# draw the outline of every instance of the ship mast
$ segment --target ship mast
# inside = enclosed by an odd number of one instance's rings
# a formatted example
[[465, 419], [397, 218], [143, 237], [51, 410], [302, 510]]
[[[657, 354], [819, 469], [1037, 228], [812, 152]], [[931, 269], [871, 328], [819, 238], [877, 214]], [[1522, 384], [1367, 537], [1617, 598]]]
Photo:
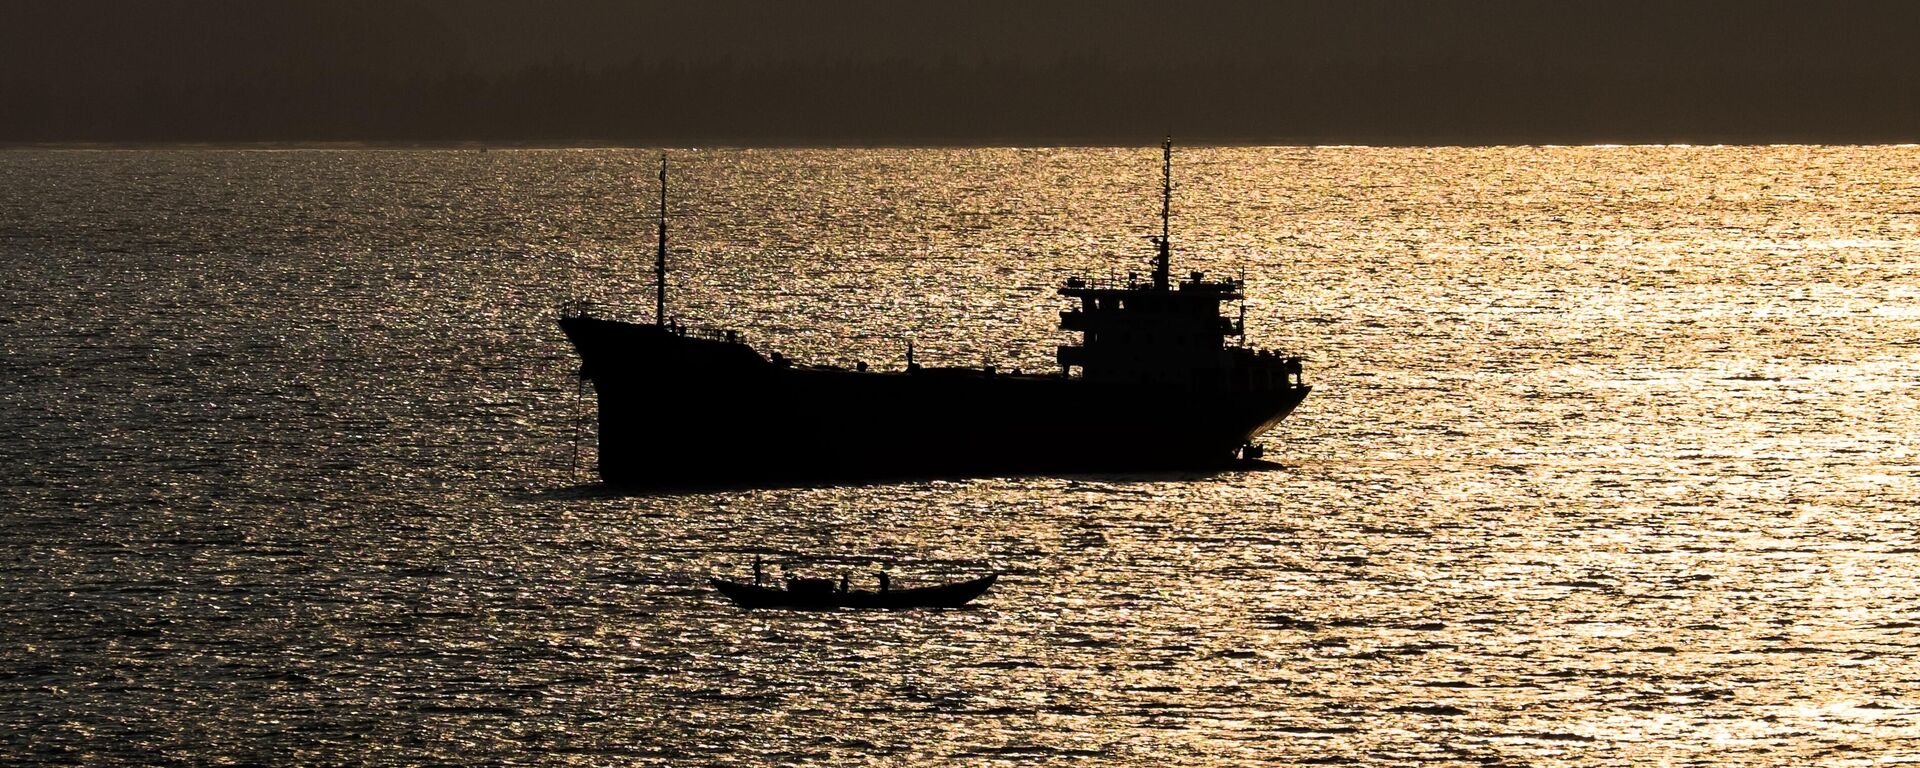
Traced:
[[656, 325], [664, 327], [666, 323], [665, 307], [666, 295], [667, 215], [667, 164], [666, 157], [663, 152], [660, 158], [659, 180], [660, 184], [658, 235], [658, 244], [656, 256]]
[[1171, 188], [1171, 155], [1172, 143], [1170, 133], [1165, 139], [1163, 145], [1163, 181], [1162, 232], [1157, 241], [1158, 249], [1154, 266], [1153, 283], [1155, 290], [1167, 291], [1170, 286], [1170, 210]]

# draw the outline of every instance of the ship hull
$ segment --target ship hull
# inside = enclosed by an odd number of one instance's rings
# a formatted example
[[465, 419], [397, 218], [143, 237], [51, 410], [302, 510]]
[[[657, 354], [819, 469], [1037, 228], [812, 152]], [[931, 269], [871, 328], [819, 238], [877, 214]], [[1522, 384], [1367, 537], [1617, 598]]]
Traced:
[[738, 341], [695, 338], [656, 326], [572, 316], [561, 321], [597, 394], [599, 471], [603, 481], [624, 486], [782, 481], [825, 481], [914, 476], [975, 476], [1005, 474], [1167, 469], [1223, 465], [1237, 449], [1285, 418], [1311, 390], [1303, 385], [1251, 391], [1192, 392], [1043, 376], [995, 375], [979, 370], [923, 370], [915, 372], [866, 372], [775, 365]]

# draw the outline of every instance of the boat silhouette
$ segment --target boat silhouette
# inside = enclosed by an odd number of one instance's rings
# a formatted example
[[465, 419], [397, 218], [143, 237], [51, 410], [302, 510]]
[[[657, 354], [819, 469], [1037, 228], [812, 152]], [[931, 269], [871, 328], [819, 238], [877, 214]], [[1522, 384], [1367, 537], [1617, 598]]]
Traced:
[[[606, 319], [581, 303], [563, 307], [559, 323], [581, 358], [580, 376], [594, 385], [597, 403], [598, 472], [607, 484], [638, 486], [785, 481], [815, 482], [914, 476], [964, 476], [1217, 467], [1261, 453], [1254, 440], [1281, 422], [1308, 395], [1300, 358], [1245, 345], [1243, 281], [1193, 272], [1178, 280], [1171, 273], [1172, 142], [1164, 143], [1161, 225], [1151, 277], [1109, 281], [1070, 277], [1056, 291], [1074, 305], [1060, 313], [1060, 328], [1082, 338], [1056, 350], [1057, 372], [1009, 373], [995, 369], [922, 366], [909, 346], [904, 368], [896, 370], [800, 364], [777, 352], [762, 355], [737, 331], [690, 328], [669, 315], [666, 303], [667, 171], [662, 157], [654, 323]], [[1240, 318], [1222, 316], [1221, 303], [1241, 301]]]
[[710, 577], [711, 585], [741, 608], [781, 608], [819, 610], [839, 608], [862, 609], [952, 608], [964, 605], [987, 591], [997, 581], [997, 573], [970, 580], [934, 586], [900, 589], [885, 589], [877, 591], [849, 590], [829, 579], [788, 577], [781, 587]]

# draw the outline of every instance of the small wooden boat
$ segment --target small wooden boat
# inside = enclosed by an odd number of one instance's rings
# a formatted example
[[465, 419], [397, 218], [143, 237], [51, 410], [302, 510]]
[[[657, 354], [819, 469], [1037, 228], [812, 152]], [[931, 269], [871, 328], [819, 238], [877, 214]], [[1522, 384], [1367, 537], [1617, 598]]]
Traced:
[[710, 581], [718, 591], [743, 608], [787, 608], [809, 610], [840, 608], [863, 609], [949, 608], [961, 606], [978, 597], [994, 584], [997, 573], [972, 580], [935, 586], [877, 591], [843, 590], [831, 579], [788, 578], [783, 588], [711, 577]]

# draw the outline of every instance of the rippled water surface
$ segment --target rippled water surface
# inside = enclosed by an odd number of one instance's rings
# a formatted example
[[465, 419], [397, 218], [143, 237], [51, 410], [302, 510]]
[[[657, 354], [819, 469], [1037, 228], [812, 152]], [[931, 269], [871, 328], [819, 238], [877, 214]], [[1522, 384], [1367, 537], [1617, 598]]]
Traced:
[[[554, 305], [576, 295], [642, 318], [650, 302], [652, 153], [625, 151], [0, 151], [0, 727], [5, 755], [20, 762], [696, 764], [1509, 765], [1601, 764], [1848, 765], [1913, 759], [1920, 739], [1920, 540], [1914, 520], [1920, 367], [1920, 148], [1189, 149], [1177, 154], [1176, 268], [1247, 274], [1255, 340], [1306, 356], [1314, 395], [1266, 442], [1280, 469], [1222, 474], [1036, 477], [622, 497], [589, 481], [590, 433]], [[675, 150], [674, 311], [803, 360], [899, 366], [908, 337], [928, 362], [1048, 368], [1061, 277], [1143, 270], [1156, 211], [1157, 149], [1110, 150]], [[820, 576], [890, 565], [902, 585], [999, 570], [1002, 582], [968, 610], [905, 614], [740, 612], [704, 587], [705, 573], [743, 573], [756, 552]]]

